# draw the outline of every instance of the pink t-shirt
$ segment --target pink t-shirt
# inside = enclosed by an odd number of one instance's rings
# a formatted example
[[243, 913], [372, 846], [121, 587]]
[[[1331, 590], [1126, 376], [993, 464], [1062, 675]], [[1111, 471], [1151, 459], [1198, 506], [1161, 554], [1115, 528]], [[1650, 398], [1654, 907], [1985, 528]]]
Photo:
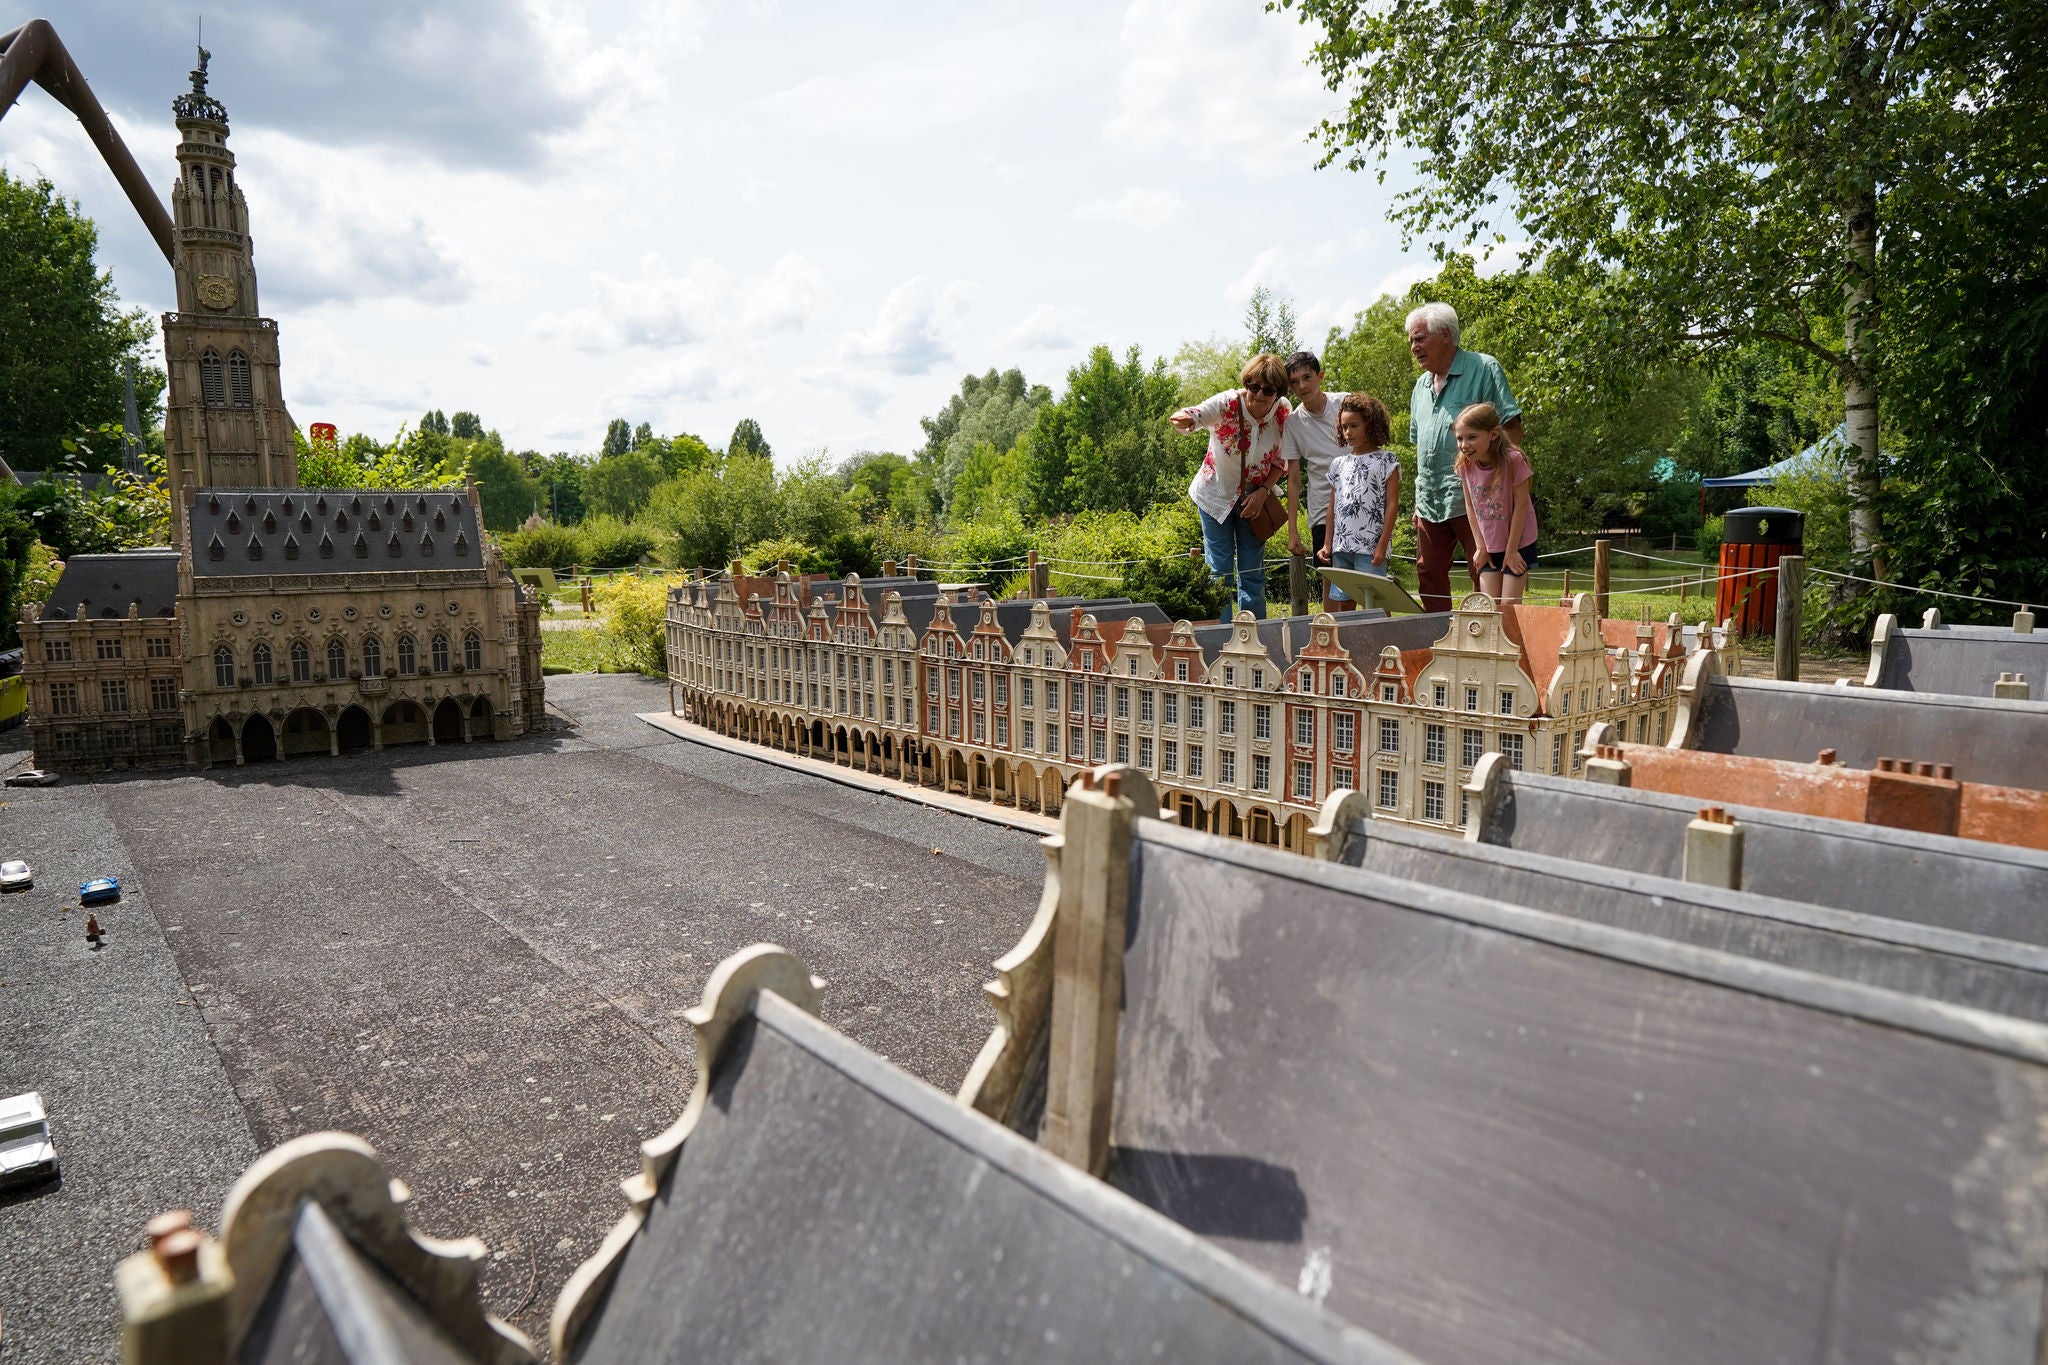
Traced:
[[1518, 550], [1538, 540], [1538, 530], [1533, 503], [1521, 534], [1519, 545], [1511, 546], [1507, 543], [1513, 515], [1516, 491], [1531, 479], [1533, 473], [1519, 448], [1509, 447], [1505, 458], [1489, 470], [1468, 464], [1461, 472], [1467, 513], [1484, 549], [1490, 554], [1504, 554], [1510, 549]]

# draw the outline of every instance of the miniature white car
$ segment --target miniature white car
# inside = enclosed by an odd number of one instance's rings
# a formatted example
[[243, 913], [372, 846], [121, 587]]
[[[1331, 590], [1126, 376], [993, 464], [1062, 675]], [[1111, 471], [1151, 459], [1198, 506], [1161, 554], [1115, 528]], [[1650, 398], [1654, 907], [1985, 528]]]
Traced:
[[0, 1100], [0, 1187], [31, 1183], [52, 1178], [58, 1174], [58, 1163], [39, 1092], [28, 1092]]
[[33, 874], [29, 864], [19, 859], [0, 862], [0, 892], [30, 888], [33, 884]]
[[46, 770], [29, 769], [10, 775], [6, 780], [6, 785], [19, 787], [38, 786], [55, 786], [59, 780], [59, 774]]

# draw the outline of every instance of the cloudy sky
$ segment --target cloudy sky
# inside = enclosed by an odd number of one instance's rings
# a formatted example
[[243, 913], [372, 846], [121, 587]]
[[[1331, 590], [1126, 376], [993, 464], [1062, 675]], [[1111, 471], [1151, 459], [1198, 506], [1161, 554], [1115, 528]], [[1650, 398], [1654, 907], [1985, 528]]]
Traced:
[[[1303, 64], [1308, 34], [1254, 0], [1130, 0], [1123, 4], [848, 4], [447, 0], [295, 4], [211, 0], [204, 6], [213, 92], [229, 107], [266, 313], [280, 320], [287, 400], [296, 419], [386, 434], [427, 407], [476, 410], [516, 448], [592, 450], [611, 415], [722, 442], [741, 416], [758, 419], [779, 457], [917, 446], [919, 426], [967, 372], [1015, 366], [1052, 387], [1095, 342], [1168, 353], [1188, 338], [1239, 334], [1247, 296], [1261, 282], [1294, 298], [1306, 339], [1429, 270], [1383, 219], [1387, 193], [1368, 175], [1317, 169], [1307, 133], [1336, 103]], [[176, 136], [167, 107], [193, 62], [193, 9], [125, 0], [69, 0], [52, 19], [131, 149], [167, 197]], [[168, 269], [72, 117], [34, 86], [0, 124], [0, 164], [16, 175], [46, 174], [100, 222], [104, 262], [126, 301], [161, 312], [172, 299]]]

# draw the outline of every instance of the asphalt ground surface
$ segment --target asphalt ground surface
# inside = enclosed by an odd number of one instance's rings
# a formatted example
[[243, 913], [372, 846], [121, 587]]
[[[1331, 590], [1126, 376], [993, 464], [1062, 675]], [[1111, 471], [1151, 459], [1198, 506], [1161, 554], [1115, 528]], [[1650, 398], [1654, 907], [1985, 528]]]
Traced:
[[[413, 1224], [438, 1236], [480, 1235], [492, 1248], [485, 1303], [541, 1343], [556, 1294], [626, 1208], [616, 1184], [638, 1168], [637, 1143], [675, 1120], [694, 1078], [687, 1010], [719, 960], [754, 941], [780, 942], [828, 981], [820, 1011], [825, 1021], [942, 1089], [955, 1089], [992, 1024], [979, 987], [1030, 919], [1044, 865], [1034, 837], [688, 743], [633, 718], [667, 706], [665, 684], [622, 674], [550, 678], [550, 702], [574, 727], [523, 740], [112, 780], [6, 793], [4, 850], [37, 864], [39, 890], [0, 901], [0, 1087], [43, 1090], [66, 1171], [62, 1185], [0, 1201], [0, 1362], [115, 1359], [118, 1347], [112, 1269], [153, 1212], [184, 1204], [211, 1226], [230, 1183], [256, 1152], [303, 1133], [338, 1128], [364, 1136], [413, 1191]], [[91, 953], [61, 892], [105, 866], [129, 889], [106, 947]]]

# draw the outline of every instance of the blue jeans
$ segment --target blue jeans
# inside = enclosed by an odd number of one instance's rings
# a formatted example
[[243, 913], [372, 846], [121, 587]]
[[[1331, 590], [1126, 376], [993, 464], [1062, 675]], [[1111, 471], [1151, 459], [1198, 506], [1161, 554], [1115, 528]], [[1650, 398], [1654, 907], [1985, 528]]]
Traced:
[[1202, 526], [1205, 561], [1210, 572], [1235, 592], [1237, 611], [1249, 611], [1258, 619], [1264, 619], [1266, 602], [1266, 574], [1263, 543], [1256, 538], [1244, 518], [1234, 512], [1220, 522], [1198, 506]]
[[[1389, 576], [1387, 567], [1383, 564], [1376, 564], [1369, 552], [1348, 552], [1333, 550], [1331, 554], [1331, 567], [1346, 570], [1353, 570], [1385, 578]], [[1350, 600], [1342, 590], [1333, 583], [1328, 587], [1332, 601], [1346, 601]]]

